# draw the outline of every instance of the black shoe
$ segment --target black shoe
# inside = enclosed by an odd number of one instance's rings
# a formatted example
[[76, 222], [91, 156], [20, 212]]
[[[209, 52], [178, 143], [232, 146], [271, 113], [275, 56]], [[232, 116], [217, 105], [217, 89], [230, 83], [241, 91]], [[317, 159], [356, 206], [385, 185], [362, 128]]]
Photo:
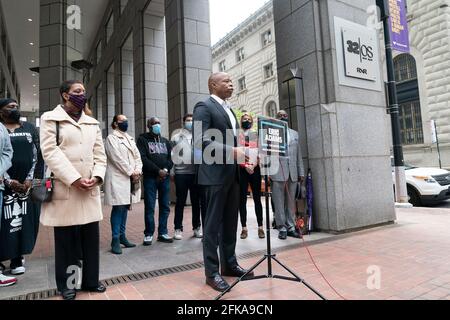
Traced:
[[166, 234], [164, 235], [162, 235], [158, 236], [157, 240], [158, 242], [169, 243], [173, 243], [173, 238], [172, 238]]
[[230, 286], [229, 285], [220, 275], [216, 275], [216, 276], [211, 278], [209, 277], [206, 278], [206, 284], [213, 288], [215, 290], [221, 292], [223, 292], [229, 289]]
[[90, 292], [95, 293], [103, 293], [107, 290], [106, 287], [101, 284], [97, 285], [99, 286], [93, 287], [82, 287], [82, 291]]
[[[243, 276], [247, 273], [247, 270], [244, 269], [238, 265], [232, 268], [222, 270], [221, 275], [224, 276], [235, 277], [239, 277], [239, 278]], [[247, 274], [243, 279], [247, 279], [255, 277], [254, 276], [254, 272], [251, 272]]]
[[122, 250], [120, 244], [120, 240], [114, 237], [111, 243], [111, 252], [118, 255], [122, 254]]
[[286, 240], [287, 238], [287, 231], [280, 231], [278, 237], [280, 240]]
[[63, 299], [66, 300], [75, 300], [76, 296], [76, 290], [72, 289], [64, 289], [61, 294]]
[[300, 239], [301, 237], [299, 233], [295, 230], [291, 230], [293, 231], [288, 231], [287, 234], [288, 237], [291, 237]]
[[136, 247], [136, 244], [134, 244], [130, 242], [129, 241], [126, 237], [127, 236], [121, 236], [120, 239], [120, 244], [125, 246], [127, 248], [132, 248]]

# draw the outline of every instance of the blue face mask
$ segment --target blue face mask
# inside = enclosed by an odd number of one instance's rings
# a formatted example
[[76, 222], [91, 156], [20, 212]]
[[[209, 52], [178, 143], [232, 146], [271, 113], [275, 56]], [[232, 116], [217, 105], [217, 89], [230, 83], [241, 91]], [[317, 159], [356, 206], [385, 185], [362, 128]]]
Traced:
[[127, 132], [129, 127], [129, 125], [128, 121], [125, 121], [121, 123], [118, 123], [118, 127], [120, 131], [125, 132]]
[[152, 126], [152, 130], [153, 134], [158, 135], [162, 134], [161, 133], [161, 126], [160, 124], [156, 124]]
[[189, 131], [192, 131], [193, 125], [193, 123], [191, 122], [186, 122], [185, 125], [185, 129]]

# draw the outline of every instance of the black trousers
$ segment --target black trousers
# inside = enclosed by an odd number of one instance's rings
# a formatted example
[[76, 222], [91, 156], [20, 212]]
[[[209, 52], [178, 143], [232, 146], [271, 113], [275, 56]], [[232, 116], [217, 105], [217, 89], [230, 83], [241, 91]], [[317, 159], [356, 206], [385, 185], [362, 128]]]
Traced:
[[247, 227], [247, 197], [248, 185], [250, 184], [254, 201], [255, 207], [255, 211], [257, 219], [258, 226], [261, 227], [263, 226], [263, 210], [261, 200], [261, 172], [259, 166], [255, 168], [254, 174], [250, 175], [244, 168], [240, 167], [240, 207], [239, 205], [240, 218], [242, 227]]
[[189, 190], [190, 196], [192, 207], [192, 226], [194, 230], [201, 227], [200, 199], [199, 189], [195, 182], [196, 178], [195, 174], [175, 174], [176, 196], [175, 217], [174, 219], [175, 229], [184, 231], [183, 228], [183, 215], [188, 193]]
[[226, 270], [234, 267], [238, 264], [235, 253], [237, 233], [239, 198], [239, 187], [238, 180], [233, 179], [224, 185], [216, 186], [203, 186], [203, 195], [206, 208], [206, 212], [204, 226], [203, 251], [206, 277], [213, 277], [219, 273], [219, 259], [217, 250], [219, 247], [220, 257], [220, 262], [222, 270]]
[[73, 289], [71, 286], [76, 279], [74, 268], [82, 266], [82, 287], [97, 287], [99, 283], [99, 222], [89, 224], [80, 226], [58, 227], [54, 227], [55, 249], [55, 272], [57, 288], [61, 292], [65, 289]]

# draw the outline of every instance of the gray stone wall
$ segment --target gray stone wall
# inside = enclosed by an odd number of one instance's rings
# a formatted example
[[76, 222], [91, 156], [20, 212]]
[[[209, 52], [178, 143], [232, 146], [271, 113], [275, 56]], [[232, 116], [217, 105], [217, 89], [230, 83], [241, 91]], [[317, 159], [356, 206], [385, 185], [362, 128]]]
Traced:
[[207, 81], [211, 72], [211, 56], [209, 22], [209, 0], [165, 0], [166, 12], [167, 56], [168, 67], [169, 117], [171, 131], [181, 127], [182, 119], [185, 113], [192, 112], [196, 103], [204, 99], [209, 95]]
[[304, 86], [304, 107], [296, 106], [294, 114], [294, 125], [301, 133], [302, 147], [305, 157], [305, 162], [312, 170], [314, 181], [314, 209], [316, 228], [326, 231], [339, 232], [395, 221], [395, 217], [392, 180], [389, 157], [390, 140], [384, 94], [380, 91], [374, 91], [339, 85], [334, 30], [334, 16], [365, 25], [367, 17], [366, 8], [374, 2], [370, 0], [357, 1], [332, 0], [274, 0], [275, 27], [277, 42], [277, 55], [279, 80], [291, 68], [300, 68], [303, 74]]
[[53, 109], [61, 102], [59, 91], [59, 87], [62, 81], [69, 79], [82, 79], [82, 73], [70, 67], [70, 62], [81, 59], [82, 44], [81, 41], [82, 34], [80, 30], [69, 30], [67, 27], [67, 16], [66, 11], [68, 5], [75, 4], [75, 0], [40, 0], [40, 70], [40, 93], [39, 98], [40, 114]]

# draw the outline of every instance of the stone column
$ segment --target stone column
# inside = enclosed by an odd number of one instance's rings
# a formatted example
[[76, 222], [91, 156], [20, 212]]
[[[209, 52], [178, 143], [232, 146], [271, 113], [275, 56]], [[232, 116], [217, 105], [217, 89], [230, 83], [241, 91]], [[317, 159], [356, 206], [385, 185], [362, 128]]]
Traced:
[[62, 81], [69, 79], [78, 79], [82, 80], [82, 73], [70, 67], [71, 62], [82, 58], [81, 47], [82, 44], [81, 39], [82, 35], [81, 30], [74, 29], [70, 31], [67, 26], [67, 10], [68, 6], [75, 4], [75, 0], [40, 0], [40, 61], [39, 65], [40, 69], [39, 75], [40, 79], [40, 114], [53, 109], [61, 102], [59, 91], [59, 87]]
[[169, 108], [169, 114], [170, 130], [172, 131], [180, 127], [185, 113], [192, 112], [196, 103], [204, 99], [209, 95], [207, 81], [211, 72], [211, 67], [212, 61], [210, 43], [209, 12], [209, 4], [208, 0], [165, 0], [166, 12], [166, 29], [167, 45]]
[[[391, 141], [385, 98], [381, 84], [379, 90], [371, 90], [341, 85], [339, 81], [337, 54], [334, 29], [334, 16], [339, 17], [365, 26], [367, 19], [366, 9], [374, 4], [373, 0], [350, 1], [326, 0], [274, 0], [274, 11], [277, 46], [278, 78], [282, 81], [284, 76], [289, 69], [299, 68], [303, 76], [304, 88], [304, 106], [297, 106], [292, 109], [295, 129], [302, 133], [300, 137], [305, 158], [312, 170], [314, 185], [314, 222], [317, 229], [333, 232], [342, 232], [391, 222], [396, 219], [394, 207], [393, 188], [389, 156]], [[281, 93], [281, 108], [286, 106]], [[297, 128], [304, 123], [307, 128]], [[280, 93], [283, 88], [280, 82]]]

